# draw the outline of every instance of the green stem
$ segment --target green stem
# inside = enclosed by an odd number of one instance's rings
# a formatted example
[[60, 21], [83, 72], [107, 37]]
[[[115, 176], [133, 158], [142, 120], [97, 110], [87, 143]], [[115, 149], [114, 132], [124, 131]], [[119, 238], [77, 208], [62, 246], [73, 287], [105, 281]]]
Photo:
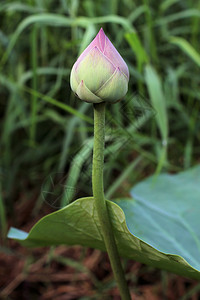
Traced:
[[131, 298], [125, 278], [125, 275], [121, 263], [117, 248], [111, 223], [109, 218], [109, 214], [107, 209], [106, 202], [104, 195], [103, 176], [104, 152], [105, 128], [105, 103], [100, 103], [98, 104], [94, 104], [94, 140], [93, 161], [92, 178], [93, 194], [95, 201], [95, 203], [104, 241], [114, 275], [120, 291], [121, 297], [124, 300], [130, 300]]

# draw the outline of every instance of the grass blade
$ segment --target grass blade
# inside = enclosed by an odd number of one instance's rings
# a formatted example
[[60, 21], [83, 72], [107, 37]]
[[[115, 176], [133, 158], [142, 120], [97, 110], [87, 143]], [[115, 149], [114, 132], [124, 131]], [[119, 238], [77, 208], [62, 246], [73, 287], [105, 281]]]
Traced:
[[195, 50], [189, 42], [182, 38], [178, 37], [171, 37], [170, 40], [171, 43], [177, 46], [186, 54], [200, 67], [200, 57], [199, 53]]

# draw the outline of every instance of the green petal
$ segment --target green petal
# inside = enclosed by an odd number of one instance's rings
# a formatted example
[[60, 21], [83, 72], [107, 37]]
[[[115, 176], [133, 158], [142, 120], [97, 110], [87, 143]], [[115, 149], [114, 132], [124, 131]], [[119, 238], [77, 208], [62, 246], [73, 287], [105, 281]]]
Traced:
[[75, 65], [74, 65], [71, 71], [70, 78], [70, 85], [73, 92], [76, 93], [76, 90], [79, 84], [77, 81], [76, 75], [75, 72]]
[[83, 80], [88, 88], [88, 89], [94, 93], [111, 77], [115, 70], [115, 68], [111, 62], [103, 55], [97, 47], [94, 47], [86, 56], [80, 63], [78, 63], [75, 71], [77, 76], [80, 81]]
[[126, 77], [123, 73], [120, 72], [119, 68], [117, 68], [114, 73], [110, 78], [95, 94], [103, 100], [109, 102], [115, 102], [119, 100], [124, 97], [127, 92], [128, 88], [128, 81]]
[[84, 83], [84, 81], [82, 80], [79, 85], [76, 91], [76, 93], [80, 99], [85, 101], [87, 102], [94, 103], [98, 103], [103, 102], [102, 100], [90, 91]]

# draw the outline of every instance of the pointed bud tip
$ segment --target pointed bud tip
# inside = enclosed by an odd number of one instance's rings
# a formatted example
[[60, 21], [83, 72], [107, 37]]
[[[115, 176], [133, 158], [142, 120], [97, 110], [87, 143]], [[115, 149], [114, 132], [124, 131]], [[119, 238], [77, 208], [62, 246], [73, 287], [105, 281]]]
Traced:
[[101, 28], [98, 33], [97, 35], [104, 36], [105, 37], [106, 36], [102, 27]]
[[107, 38], [102, 27], [101, 28], [98, 33], [96, 37], [97, 37], [99, 48], [103, 53], [105, 46], [106, 42], [106, 38]]

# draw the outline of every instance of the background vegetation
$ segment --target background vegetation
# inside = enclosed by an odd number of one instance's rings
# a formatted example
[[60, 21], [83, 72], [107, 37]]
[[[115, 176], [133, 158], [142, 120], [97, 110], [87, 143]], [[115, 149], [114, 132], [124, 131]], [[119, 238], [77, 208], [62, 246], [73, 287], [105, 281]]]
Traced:
[[[7, 228], [11, 225], [27, 230], [43, 215], [65, 205], [79, 196], [91, 195], [91, 167], [93, 118], [91, 105], [83, 103], [74, 96], [69, 86], [69, 76], [71, 68], [77, 57], [91, 41], [101, 27], [127, 62], [130, 72], [129, 93], [121, 103], [107, 106], [107, 119], [105, 165], [105, 189], [108, 199], [128, 194], [130, 188], [141, 179], [151, 174], [162, 171], [175, 172], [186, 169], [200, 162], [200, 120], [199, 116], [200, 100], [199, 88], [200, 80], [199, 74], [200, 60], [199, 50], [200, 44], [200, 2], [186, 0], [144, 1], [120, 0], [81, 0], [32, 0], [16, 1], [8, 0], [0, 2], [0, 121], [1, 137], [0, 176], [1, 180], [0, 193], [0, 220], [1, 238], [0, 259], [2, 266], [0, 284], [2, 288], [0, 294], [7, 299], [99, 299], [119, 299], [113, 285], [113, 280], [105, 254], [90, 249], [59, 247], [55, 249], [25, 250], [15, 243], [6, 241]], [[196, 282], [149, 268], [135, 262], [125, 262], [133, 293], [137, 299], [197, 299], [199, 286]], [[62, 276], [55, 279], [52, 274], [60, 272]], [[47, 273], [52, 275], [47, 281], [42, 276]], [[80, 278], [85, 273], [85, 281]], [[80, 283], [85, 283], [81, 290]], [[69, 277], [62, 277], [67, 273]]]

